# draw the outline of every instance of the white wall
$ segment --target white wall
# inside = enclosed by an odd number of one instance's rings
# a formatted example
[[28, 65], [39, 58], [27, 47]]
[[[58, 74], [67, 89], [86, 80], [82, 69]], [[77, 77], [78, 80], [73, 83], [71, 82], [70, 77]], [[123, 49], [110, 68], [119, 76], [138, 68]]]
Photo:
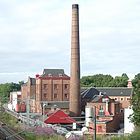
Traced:
[[93, 107], [90, 107], [86, 106], [85, 111], [85, 123], [86, 127], [89, 127], [89, 124], [92, 123], [93, 123]]
[[129, 134], [133, 132], [134, 130], [134, 125], [130, 120], [128, 117], [133, 113], [133, 110], [128, 108], [126, 109], [124, 109], [124, 133], [129, 133]]
[[12, 92], [11, 91], [10, 96], [12, 96], [12, 100], [11, 105], [12, 103], [12, 109], [14, 110], [16, 107], [18, 100], [17, 102], [18, 98], [18, 95], [21, 95], [21, 92], [17, 91], [19, 92]]

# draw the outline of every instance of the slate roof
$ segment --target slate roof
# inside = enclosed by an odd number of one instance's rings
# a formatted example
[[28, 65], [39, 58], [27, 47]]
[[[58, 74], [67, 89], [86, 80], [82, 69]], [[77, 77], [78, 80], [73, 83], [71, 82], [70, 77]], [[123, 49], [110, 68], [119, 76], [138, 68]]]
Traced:
[[[45, 107], [48, 108], [55, 107], [55, 106], [59, 108], [69, 108], [69, 101], [62, 101], [64, 102], [60, 101], [52, 101], [54, 102], [49, 101], [51, 102], [47, 101], [46, 102], [47, 103], [49, 104]], [[45, 103], [45, 101], [43, 101], [44, 103]]]
[[121, 87], [98, 87], [94, 88], [96, 87], [93, 87], [89, 88], [82, 88], [81, 91], [81, 99], [85, 99], [89, 101], [92, 101], [94, 98], [94, 100], [98, 100], [99, 99], [98, 96], [99, 95], [116, 96], [130, 96], [128, 97], [132, 96], [133, 88]]
[[[93, 88], [86, 89], [82, 91], [81, 92], [81, 98], [85, 99], [89, 99], [92, 100], [95, 95], [99, 95], [100, 93], [101, 92], [96, 89], [92, 87]], [[103, 95], [103, 93], [100, 94]]]
[[92, 102], [98, 102], [101, 97], [102, 96], [96, 95], [92, 98]]
[[133, 91], [133, 88], [121, 87], [96, 87], [96, 89], [104, 94], [108, 95], [109, 96], [131, 96]]
[[99, 95], [96, 95], [92, 98], [92, 102], [99, 102], [100, 99], [104, 98], [108, 98], [110, 101], [110, 98], [106, 95], [101, 95], [103, 96]]
[[47, 76], [51, 74], [51, 76], [58, 76], [62, 75], [63, 76], [68, 76], [64, 73], [64, 69], [44, 69], [42, 76]]

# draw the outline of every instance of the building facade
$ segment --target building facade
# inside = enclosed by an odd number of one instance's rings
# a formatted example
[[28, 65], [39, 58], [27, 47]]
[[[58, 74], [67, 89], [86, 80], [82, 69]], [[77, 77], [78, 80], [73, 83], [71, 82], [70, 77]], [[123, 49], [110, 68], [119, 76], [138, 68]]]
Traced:
[[[120, 116], [122, 123], [124, 120], [124, 109], [129, 108], [131, 105], [131, 100], [133, 92], [133, 88], [131, 87], [102, 87], [100, 88], [96, 88], [98, 91], [109, 96], [110, 98], [115, 100], [115, 101], [119, 103], [120, 109]], [[130, 85], [130, 80], [129, 83]]]
[[26, 100], [29, 96], [30, 107], [30, 111], [33, 112], [41, 113], [43, 109], [43, 104], [45, 104], [57, 102], [69, 101], [70, 79], [70, 77], [65, 74], [63, 69], [44, 69], [43, 74], [41, 75], [37, 74], [35, 78], [29, 78], [26, 84], [22, 85], [21, 89], [22, 95], [22, 100]]
[[[106, 133], [115, 132], [119, 129], [120, 120], [119, 118], [120, 114], [119, 109], [119, 103], [115, 102], [116, 101], [110, 98], [106, 95], [95, 95], [93, 99], [89, 102], [87, 103], [87, 107], [92, 107], [94, 111], [95, 107], [96, 109], [97, 110], [93, 112], [96, 113], [96, 130], [98, 134], [102, 134]], [[92, 120], [89, 124], [89, 128], [90, 128], [94, 129], [93, 121]], [[95, 119], [95, 116], [94, 117]]]
[[15, 110], [16, 112], [16, 108], [19, 103], [20, 103], [21, 99], [21, 92], [20, 91], [16, 91], [14, 92], [10, 92], [10, 100], [8, 106], [9, 109], [11, 110]]

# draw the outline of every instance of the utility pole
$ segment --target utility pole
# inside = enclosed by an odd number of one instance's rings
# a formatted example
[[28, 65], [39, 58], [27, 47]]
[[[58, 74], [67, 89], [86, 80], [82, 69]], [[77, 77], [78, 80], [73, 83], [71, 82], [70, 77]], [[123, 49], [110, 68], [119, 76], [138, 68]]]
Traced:
[[44, 124], [45, 116], [45, 104], [43, 102], [43, 122]]
[[27, 122], [28, 127], [29, 125], [29, 116], [30, 108], [29, 103], [30, 97], [28, 95], [26, 102], [26, 110]]
[[94, 135], [93, 140], [96, 140], [96, 106], [94, 106]]

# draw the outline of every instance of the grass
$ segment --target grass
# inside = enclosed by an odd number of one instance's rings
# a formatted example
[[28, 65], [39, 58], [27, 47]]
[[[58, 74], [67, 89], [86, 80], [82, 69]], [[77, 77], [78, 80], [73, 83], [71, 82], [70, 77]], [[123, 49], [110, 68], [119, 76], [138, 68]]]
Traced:
[[63, 136], [56, 135], [52, 136], [42, 135], [41, 136], [30, 133], [26, 133], [21, 135], [26, 139], [24, 140], [65, 140]]

